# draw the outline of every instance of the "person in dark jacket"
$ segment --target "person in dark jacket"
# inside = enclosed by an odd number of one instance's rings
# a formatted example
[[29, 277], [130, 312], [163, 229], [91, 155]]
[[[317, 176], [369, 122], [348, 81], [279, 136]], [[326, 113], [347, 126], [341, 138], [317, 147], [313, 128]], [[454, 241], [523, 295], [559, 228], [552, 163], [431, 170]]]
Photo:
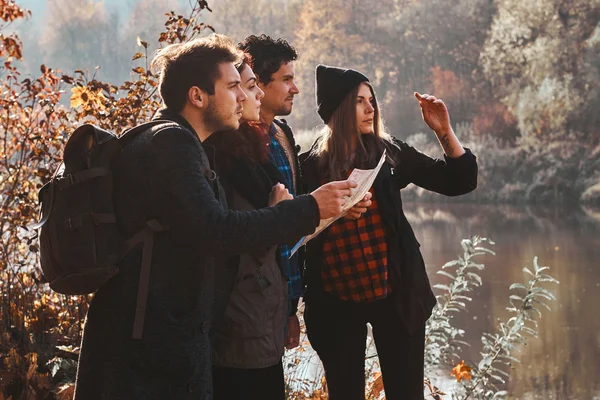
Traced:
[[[277, 245], [256, 249], [239, 257], [239, 268], [222, 322], [214, 329], [213, 352], [213, 379], [215, 400], [243, 400], [248, 399], [285, 400], [285, 388], [282, 358], [286, 344], [284, 330], [288, 308], [288, 283]], [[271, 161], [269, 155], [269, 125], [260, 120], [261, 102], [265, 94], [257, 83], [257, 78], [249, 64], [251, 59], [246, 53], [244, 61], [238, 68], [241, 79], [241, 86], [248, 98], [244, 101], [240, 128], [211, 135], [202, 146], [214, 148], [218, 162], [216, 169], [231, 209], [245, 211], [260, 209], [293, 198], [286, 186], [281, 183], [286, 181], [280, 171]], [[355, 207], [353, 212], [361, 208]]]
[[[213, 347], [213, 379], [215, 400], [239, 400], [259, 398], [267, 400], [285, 400], [284, 378], [282, 360], [284, 349], [284, 327], [287, 315], [288, 292], [286, 279], [278, 263], [277, 246], [257, 248], [239, 257], [239, 268], [223, 320], [215, 329]], [[255, 76], [246, 59], [239, 68], [242, 88], [248, 97], [243, 103], [242, 122], [238, 130], [222, 132], [211, 136], [202, 144], [214, 147], [219, 163], [216, 170], [226, 194], [229, 208], [242, 211], [256, 210], [293, 198], [282, 182], [281, 174], [268, 158], [268, 126], [259, 122], [260, 107], [264, 92], [258, 87]]]
[[307, 244], [305, 268], [305, 320], [308, 338], [324, 364], [330, 400], [364, 400], [365, 386], [365, 346], [367, 334], [367, 322], [371, 324], [382, 372], [384, 388], [388, 400], [423, 400], [424, 324], [429, 317], [436, 301], [429, 284], [418, 242], [403, 212], [400, 191], [410, 183], [447, 196], [457, 196], [475, 190], [477, 183], [477, 165], [475, 155], [460, 145], [451, 127], [447, 109], [443, 101], [432, 96], [415, 93], [425, 122], [436, 134], [445, 153], [443, 160], [431, 158], [385, 132], [374, 90], [366, 76], [355, 70], [319, 65], [316, 70], [317, 100], [318, 112], [326, 125], [310, 151], [301, 155], [301, 162], [306, 189], [310, 191], [323, 183], [347, 177], [355, 168], [374, 169], [385, 150], [385, 161], [371, 189], [372, 205], [362, 213], [353, 214], [355, 219], [339, 219], [318, 236]]
[[[200, 142], [216, 131], [238, 128], [245, 94], [240, 87], [240, 78], [235, 66], [242, 56], [230, 39], [218, 34], [185, 43], [172, 45], [159, 51], [153, 62], [160, 76], [160, 94], [166, 106], [155, 118], [164, 121], [131, 138], [115, 161], [114, 200], [118, 225], [124, 236], [129, 237], [140, 230], [148, 220], [157, 220], [164, 229], [153, 235], [153, 246], [137, 246], [120, 263], [121, 271], [97, 291], [90, 305], [86, 320], [77, 375], [75, 400], [111, 399], [212, 399], [211, 326], [221, 318], [236, 274], [238, 262], [232, 256], [294, 239], [313, 231], [321, 218], [341, 212], [344, 196], [350, 193], [351, 182], [342, 182], [320, 188], [309, 195], [282, 202], [273, 207], [249, 212], [228, 211], [224, 191], [214, 170], [215, 154], [204, 150]], [[152, 259], [148, 276], [141, 275], [143, 259]], [[145, 301], [137, 299], [146, 278], [148, 283]], [[290, 227], [289, 219], [297, 222]]]
[[[300, 92], [295, 80], [294, 64], [298, 56], [295, 48], [282, 38], [275, 39], [265, 34], [259, 36], [253, 35], [248, 36], [239, 46], [243, 50], [250, 55], [251, 66], [257, 77], [258, 85], [265, 94], [261, 104], [260, 119], [268, 126], [269, 144], [269, 158], [271, 162], [279, 171], [285, 185], [293, 196], [303, 193], [299, 184], [300, 172], [298, 154], [300, 148], [296, 144], [294, 135], [291, 128], [282, 117], [290, 115], [292, 111], [294, 98]], [[303, 294], [303, 285], [299, 267], [300, 263], [300, 254], [296, 253], [292, 255], [291, 250], [294, 243], [288, 243], [279, 245], [280, 263], [283, 267], [288, 283], [289, 303], [289, 317], [286, 324], [286, 348], [290, 349], [299, 346], [300, 325], [297, 315], [298, 303]]]

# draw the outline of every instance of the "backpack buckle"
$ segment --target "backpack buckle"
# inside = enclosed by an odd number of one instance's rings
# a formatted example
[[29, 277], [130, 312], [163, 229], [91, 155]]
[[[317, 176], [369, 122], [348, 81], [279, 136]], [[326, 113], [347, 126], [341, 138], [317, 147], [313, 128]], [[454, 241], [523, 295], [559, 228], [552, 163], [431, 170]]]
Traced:
[[57, 180], [57, 185], [59, 190], [62, 190], [68, 188], [72, 186], [76, 183], [75, 179], [74, 174], [69, 174], [61, 176]]
[[64, 226], [66, 230], [71, 231], [75, 230], [76, 227], [75, 226], [73, 222], [73, 219], [69, 217], [64, 220]]
[[212, 182], [213, 181], [217, 178], [217, 175], [215, 171], [211, 169], [208, 169], [204, 171], [205, 178], [210, 181]]

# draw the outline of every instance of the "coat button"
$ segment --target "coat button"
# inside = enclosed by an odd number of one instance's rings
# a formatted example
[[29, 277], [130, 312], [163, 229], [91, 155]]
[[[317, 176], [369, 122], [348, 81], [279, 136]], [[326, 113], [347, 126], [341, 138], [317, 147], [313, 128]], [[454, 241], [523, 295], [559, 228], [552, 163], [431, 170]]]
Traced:
[[201, 332], [205, 334], [209, 332], [210, 328], [210, 324], [209, 320], [206, 320], [202, 322], [201, 327]]
[[192, 381], [188, 383], [188, 391], [189, 393], [193, 393], [197, 390], [197, 386], [195, 381]]

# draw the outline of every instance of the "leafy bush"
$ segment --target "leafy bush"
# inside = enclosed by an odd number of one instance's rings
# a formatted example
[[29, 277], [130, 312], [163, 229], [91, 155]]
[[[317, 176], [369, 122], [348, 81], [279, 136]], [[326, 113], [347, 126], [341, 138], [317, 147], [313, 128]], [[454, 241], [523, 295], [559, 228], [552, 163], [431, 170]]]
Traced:
[[[99, 81], [87, 71], [78, 70], [69, 76], [42, 64], [39, 76], [23, 78], [19, 69], [23, 54], [19, 37], [0, 35], [0, 56], [4, 61], [0, 67], [0, 151], [0, 313], [3, 319], [0, 328], [0, 398], [53, 399], [64, 399], [72, 397], [74, 375], [83, 322], [87, 309], [89, 297], [59, 296], [40, 284], [40, 277], [34, 267], [38, 261], [38, 249], [35, 232], [28, 228], [37, 221], [37, 191], [52, 175], [58, 165], [66, 139], [77, 126], [87, 121], [116, 132], [149, 120], [161, 105], [157, 90], [157, 79], [148, 68], [148, 44], [138, 37], [139, 52], [133, 55], [132, 79], [119, 85]], [[165, 29], [158, 38], [160, 45], [186, 41], [201, 34], [210, 27], [198, 21], [200, 12], [209, 8], [205, 0], [196, 0], [189, 16], [167, 13]], [[1, 31], [14, 20], [31, 15], [11, 0], [0, 0]], [[62, 103], [69, 87], [71, 108], [65, 107]]]
[[[549, 309], [547, 301], [554, 300], [554, 295], [541, 284], [558, 282], [547, 273], [548, 267], [539, 266], [537, 256], [533, 261], [533, 269], [523, 268], [529, 278], [524, 284], [515, 283], [510, 286], [509, 305], [508, 309], [513, 315], [505, 322], [500, 322], [496, 331], [483, 334], [482, 341], [481, 361], [465, 363], [460, 354], [466, 344], [462, 339], [467, 329], [454, 326], [454, 318], [460, 311], [466, 311], [471, 300], [469, 293], [483, 284], [479, 272], [486, 267], [476, 259], [486, 254], [495, 255], [485, 244], [494, 245], [489, 239], [475, 236], [461, 241], [463, 253], [456, 259], [448, 262], [436, 273], [447, 277], [449, 283], [434, 285], [439, 292], [436, 296], [438, 303], [426, 325], [425, 352], [425, 373], [427, 378], [424, 383], [426, 396], [439, 400], [449, 395], [436, 387], [435, 381], [447, 379], [450, 374], [455, 376], [457, 382], [451, 397], [460, 400], [475, 399], [484, 400], [505, 398], [507, 393], [501, 386], [509, 376], [507, 368], [518, 362], [515, 353], [527, 340], [527, 336], [537, 337], [537, 317], [541, 317], [540, 306]], [[318, 359], [305, 337], [300, 348], [286, 353], [285, 360], [288, 392], [291, 399], [304, 399], [307, 395], [312, 399], [327, 399], [326, 382]], [[372, 337], [367, 338], [366, 370], [367, 398], [377, 400], [384, 396], [381, 374]]]

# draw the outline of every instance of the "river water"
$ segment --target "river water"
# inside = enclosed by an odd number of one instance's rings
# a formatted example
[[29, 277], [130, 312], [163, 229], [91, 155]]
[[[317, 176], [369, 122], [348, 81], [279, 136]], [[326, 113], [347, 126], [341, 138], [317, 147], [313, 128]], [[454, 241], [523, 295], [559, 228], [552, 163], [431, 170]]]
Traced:
[[493, 331], [497, 327], [499, 319], [506, 320], [509, 314], [506, 310], [511, 282], [524, 282], [523, 266], [532, 267], [533, 256], [538, 256], [540, 265], [550, 266], [550, 275], [560, 281], [559, 285], [546, 285], [558, 297], [551, 305], [552, 311], [542, 310], [543, 316], [539, 322], [539, 338], [531, 338], [526, 346], [516, 355], [522, 362], [513, 366], [507, 387], [510, 399], [600, 399], [600, 212], [583, 208], [560, 208], [537, 206], [523, 206], [407, 203], [404, 208], [418, 238], [432, 284], [445, 282], [446, 278], [434, 273], [441, 265], [461, 254], [460, 240], [475, 234], [492, 239], [496, 244], [490, 247], [498, 254], [482, 256], [479, 260], [487, 266], [482, 272], [483, 284], [472, 293], [473, 301], [468, 307], [470, 311], [457, 315], [455, 325], [466, 331], [466, 341], [472, 345], [464, 351], [463, 357], [468, 364], [480, 361], [481, 333]]

